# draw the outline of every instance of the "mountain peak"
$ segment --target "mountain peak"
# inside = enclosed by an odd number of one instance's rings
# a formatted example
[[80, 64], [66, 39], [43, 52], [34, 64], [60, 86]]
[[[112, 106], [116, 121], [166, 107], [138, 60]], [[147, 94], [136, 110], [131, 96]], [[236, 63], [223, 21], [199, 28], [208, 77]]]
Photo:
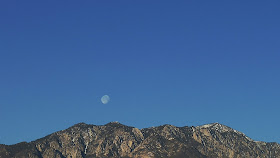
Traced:
[[79, 158], [94, 157], [98, 158], [107, 157], [117, 157], [124, 158], [133, 157], [137, 158], [146, 157], [196, 157], [200, 158], [227, 157], [231, 158], [236, 157], [280, 157], [280, 145], [276, 143], [269, 143], [253, 141], [244, 134], [229, 127], [216, 122], [195, 127], [178, 127], [167, 124], [152, 128], [145, 128], [141, 130], [136, 128], [124, 125], [118, 122], [111, 122], [101, 126], [92, 125], [84, 123], [79, 123], [65, 130], [59, 131], [37, 140], [27, 143], [21, 143], [13, 145], [0, 145], [0, 157], [6, 158], [11, 157], [30, 157], [34, 158], [49, 157], [56, 157], [60, 158], [67, 157]]
[[257, 142], [253, 140], [247, 136], [243, 133], [234, 129], [231, 128], [225, 125], [221, 124], [217, 122], [214, 123], [206, 124], [205, 125], [197, 126], [198, 129], [208, 129], [217, 131], [221, 133], [228, 132], [233, 132], [237, 134], [246, 138], [247, 140]]
[[106, 124], [121, 124], [121, 123], [117, 121], [113, 121], [108, 123]]
[[89, 125], [83, 122], [79, 122], [81, 123], [74, 124], [73, 126], [78, 126], [76, 127], [81, 126]]
[[121, 124], [121, 123], [117, 121], [112, 121], [114, 122], [110, 122], [104, 125], [105, 126], [115, 126], [113, 127], [119, 126], [117, 127], [122, 126], [127, 126], [123, 124]]
[[217, 122], [213, 123], [203, 125], [199, 126], [196, 127], [200, 129], [202, 128], [206, 128], [214, 130], [218, 130], [220, 132], [224, 132], [235, 131], [235, 130], [225, 125], [221, 124]]

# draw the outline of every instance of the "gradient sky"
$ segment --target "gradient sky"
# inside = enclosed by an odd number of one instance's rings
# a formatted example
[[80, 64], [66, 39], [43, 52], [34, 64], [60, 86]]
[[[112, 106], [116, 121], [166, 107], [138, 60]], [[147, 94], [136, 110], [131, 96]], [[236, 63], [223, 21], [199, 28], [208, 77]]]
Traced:
[[[130, 0], [114, 1], [94, 1], [90, 0], [76, 1], [40, 1], [36, 0], [18, 1], [0, 1], [0, 144], [12, 144], [24, 141], [34, 140], [56, 131], [64, 129], [80, 122], [102, 125], [112, 121], [118, 121], [124, 124], [141, 128], [166, 124], [172, 124], [178, 126], [193, 126], [216, 122], [224, 124], [242, 132], [255, 140], [280, 142], [279, 114], [280, 110], [280, 38], [279, 1], [226, 1], [222, 0], [214, 1], [155, 1], [134, 1]], [[109, 103], [104, 106], [99, 99], [105, 94], [109, 95], [111, 99]]]

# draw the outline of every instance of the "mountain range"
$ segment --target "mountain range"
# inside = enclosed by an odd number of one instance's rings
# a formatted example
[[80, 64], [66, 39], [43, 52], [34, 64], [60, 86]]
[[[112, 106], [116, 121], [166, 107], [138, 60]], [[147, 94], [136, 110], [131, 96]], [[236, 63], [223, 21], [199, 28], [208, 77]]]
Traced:
[[241, 132], [235, 130], [227, 126], [217, 123], [208, 124], [194, 127], [194, 126], [177, 127], [172, 125], [162, 125], [157, 127], [153, 127], [140, 129], [122, 124], [117, 122], [112, 122], [101, 126], [82, 123], [77, 124], [67, 129], [53, 133], [37, 140], [30, 142], [23, 142], [12, 145], [8, 145], [0, 144], [0, 158], [88, 158], [146, 158], [220, 158], [280, 158], [280, 145], [277, 143], [270, 143], [258, 141], [254, 141]]

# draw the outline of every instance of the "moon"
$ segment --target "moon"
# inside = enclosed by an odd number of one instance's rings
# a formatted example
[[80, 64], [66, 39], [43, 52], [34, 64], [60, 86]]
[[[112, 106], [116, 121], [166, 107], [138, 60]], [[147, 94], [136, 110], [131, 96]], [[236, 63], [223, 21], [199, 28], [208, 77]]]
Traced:
[[107, 95], [105, 95], [101, 97], [101, 101], [103, 104], [107, 104], [110, 100], [110, 97]]

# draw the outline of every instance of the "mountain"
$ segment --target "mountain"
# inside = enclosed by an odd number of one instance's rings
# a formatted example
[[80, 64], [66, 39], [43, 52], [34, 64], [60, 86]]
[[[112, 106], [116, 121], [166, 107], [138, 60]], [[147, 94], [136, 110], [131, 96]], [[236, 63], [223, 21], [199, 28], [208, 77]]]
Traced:
[[108, 158], [112, 157], [123, 158], [127, 158], [131, 157], [138, 158], [148, 158], [152, 157], [157, 158], [164, 157], [177, 158], [263, 158], [280, 158], [280, 145], [276, 143], [270, 143], [255, 141], [251, 139], [242, 133], [224, 125], [216, 123], [199, 126], [186, 127], [178, 127], [171, 125], [165, 125], [149, 128], [139, 129], [121, 124], [117, 122], [112, 122], [102, 126], [92, 125], [81, 123], [75, 125], [65, 130], [59, 131], [37, 140], [28, 143], [24, 142], [13, 145], [0, 145], [0, 158], [8, 158], [12, 157], [21, 158], [93, 158]]

